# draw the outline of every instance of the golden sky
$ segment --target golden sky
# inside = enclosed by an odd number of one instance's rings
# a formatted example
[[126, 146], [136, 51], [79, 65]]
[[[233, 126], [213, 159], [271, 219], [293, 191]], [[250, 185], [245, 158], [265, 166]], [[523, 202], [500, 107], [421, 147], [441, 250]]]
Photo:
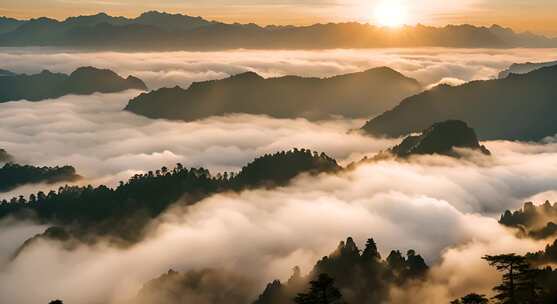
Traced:
[[319, 22], [330, 22], [353, 21], [378, 23], [377, 7], [393, 4], [403, 9], [404, 23], [409, 24], [443, 25], [469, 23], [479, 25], [490, 25], [495, 23], [522, 31], [527, 30], [552, 36], [557, 36], [557, 0], [157, 0], [0, 0], [0, 15], [23, 18], [46, 16], [58, 19], [63, 19], [69, 16], [94, 14], [100, 12], [121, 16], [134, 17], [145, 11], [155, 10], [201, 16], [210, 19], [228, 22], [239, 22], [243, 23], [254, 22], [262, 25], [273, 24], [309, 24]]

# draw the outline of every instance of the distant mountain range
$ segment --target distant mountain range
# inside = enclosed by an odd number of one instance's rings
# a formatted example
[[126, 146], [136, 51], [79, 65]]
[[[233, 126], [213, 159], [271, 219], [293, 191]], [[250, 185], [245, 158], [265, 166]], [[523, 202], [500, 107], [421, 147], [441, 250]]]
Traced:
[[280, 118], [291, 118], [302, 117], [310, 119], [325, 119], [335, 115], [356, 118], [364, 118], [381, 113], [397, 104], [400, 100], [421, 91], [422, 87], [416, 80], [407, 77], [389, 68], [382, 67], [361, 72], [326, 78], [307, 78], [292, 76], [266, 79], [252, 72], [248, 72], [230, 77], [226, 79], [194, 83], [188, 89], [176, 88], [164, 88], [141, 95], [131, 100], [125, 110], [152, 118], [161, 118], [190, 121], [216, 115], [235, 113], [262, 114]]
[[18, 75], [4, 70], [0, 71], [0, 102], [14, 101], [19, 100], [37, 101], [50, 98], [57, 98], [69, 94], [74, 94], [83, 95], [95, 93], [108, 93], [117, 92], [129, 89], [147, 90], [146, 86], [141, 79], [130, 76], [124, 79], [112, 71], [88, 67], [80, 67], [69, 75], [58, 73], [53, 73], [47, 70], [38, 74], [30, 75], [22, 74]]
[[399, 105], [366, 123], [363, 130], [369, 134], [380, 136], [398, 137], [423, 130], [435, 122], [452, 119], [465, 121], [476, 130], [478, 137], [482, 140], [504, 139], [509, 140], [535, 141], [557, 134], [557, 126], [554, 115], [557, 111], [557, 66], [552, 66], [539, 69], [526, 74], [512, 74], [506, 78], [486, 81], [474, 81], [455, 87], [440, 85], [430, 90], [403, 100]]
[[141, 49], [145, 50], [253, 48], [262, 49], [301, 49], [401, 47], [435, 46], [444, 47], [485, 47], [500, 48], [523, 47], [557, 47], [557, 39], [529, 33], [517, 33], [509, 29], [495, 25], [490, 27], [480, 27], [469, 25], [449, 25], [444, 27], [408, 26], [398, 29], [383, 28], [367, 24], [355, 23], [339, 23], [317, 24], [309, 26], [270, 26], [262, 27], [255, 24], [228, 24], [185, 15], [164, 13], [151, 11], [132, 19], [121, 17], [113, 17], [103, 13], [97, 15], [73, 17], [60, 21], [44, 17], [30, 20], [19, 20], [8, 18], [0, 18], [0, 46], [55, 46], [112, 49]]
[[544, 67], [556, 66], [557, 64], [557, 60], [555, 61], [545, 62], [533, 63], [529, 62], [525, 63], [516, 63], [512, 64], [509, 68], [499, 73], [498, 78], [502, 79], [507, 77], [511, 74], [525, 74]]

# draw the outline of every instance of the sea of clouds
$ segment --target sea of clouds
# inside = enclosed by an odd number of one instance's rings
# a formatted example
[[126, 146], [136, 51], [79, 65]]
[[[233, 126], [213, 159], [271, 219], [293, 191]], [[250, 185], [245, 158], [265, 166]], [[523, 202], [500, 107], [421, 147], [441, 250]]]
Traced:
[[[424, 156], [405, 161], [386, 160], [366, 163], [341, 174], [299, 177], [290, 186], [269, 190], [264, 189], [214, 195], [189, 208], [176, 207], [152, 223], [147, 239], [129, 249], [115, 248], [104, 242], [68, 250], [53, 242], [37, 242], [12, 261], [13, 253], [26, 239], [46, 229], [43, 225], [6, 219], [0, 222], [0, 303], [45, 303], [55, 298], [62, 298], [68, 303], [119, 303], [135, 295], [142, 284], [172, 268], [181, 271], [211, 267], [238, 274], [253, 284], [244, 292], [254, 298], [272, 278], [286, 279], [295, 264], [307, 272], [318, 258], [332, 251], [340, 240], [352, 235], [361, 247], [368, 237], [375, 238], [384, 257], [393, 249], [416, 249], [433, 267], [427, 283], [392, 290], [392, 303], [444, 302], [471, 291], [488, 293], [499, 276], [479, 258], [484, 254], [536, 251], [544, 247], [545, 243], [517, 238], [514, 233], [498, 224], [497, 217], [503, 210], [517, 208], [525, 201], [557, 198], [557, 144], [550, 139], [539, 144], [501, 141], [484, 142], [494, 155], [486, 156], [470, 153], [462, 159], [435, 156]], [[233, 115], [188, 122], [153, 120], [122, 111], [129, 99], [137, 95], [137, 90], [122, 93], [64, 97], [35, 103], [20, 101], [0, 104], [0, 147], [12, 154], [17, 162], [39, 165], [73, 165], [84, 178], [78, 183], [107, 184], [112, 186], [136, 173], [181, 163], [186, 167], [203, 166], [215, 171], [236, 171], [257, 156], [295, 147], [312, 149], [329, 154], [344, 164], [370, 156], [395, 144], [398, 140], [377, 139], [349, 131], [362, 125], [364, 121], [342, 120], [312, 122], [302, 119], [276, 119], [263, 116]], [[289, 74], [324, 76], [346, 73], [380, 65], [388, 65], [426, 84], [436, 83], [446, 78], [465, 80], [490, 78], [513, 62], [549, 60], [552, 54], [547, 50], [449, 50], [445, 49], [292, 51], [240, 51], [205, 53], [180, 52], [164, 53], [85, 53], [30, 49], [10, 49], [0, 52], [0, 68], [29, 73], [45, 68], [67, 72], [83, 64], [111, 68], [122, 74], [132, 74], [144, 78], [151, 87], [181, 85], [186, 86], [192, 81], [221, 77], [246, 70], [255, 70], [266, 76]], [[19, 188], [0, 197], [8, 197], [58, 187], [54, 185], [34, 185]]]
[[19, 73], [36, 73], [46, 69], [56, 72], [70, 73], [78, 67], [91, 65], [101, 68], [109, 68], [125, 76], [132, 74], [144, 80], [151, 89], [177, 86], [188, 87], [192, 82], [213, 79], [219, 79], [247, 71], [254, 71], [265, 77], [274, 77], [286, 75], [325, 77], [361, 71], [374, 67], [387, 66], [419, 81], [425, 86], [440, 83], [458, 84], [467, 81], [492, 78], [512, 64], [530, 61], [539, 62], [555, 60], [556, 49], [465, 49], [443, 48], [381, 49], [347, 49], [312, 51], [294, 50], [235, 50], [212, 52], [141, 52], [131, 53], [109, 52], [89, 52], [43, 48], [0, 48], [0, 68]]

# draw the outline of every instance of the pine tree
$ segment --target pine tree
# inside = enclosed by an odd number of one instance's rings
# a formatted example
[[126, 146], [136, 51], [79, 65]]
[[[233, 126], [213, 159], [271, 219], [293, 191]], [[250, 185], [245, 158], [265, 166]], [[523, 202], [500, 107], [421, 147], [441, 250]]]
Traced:
[[310, 291], [307, 293], [302, 293], [298, 294], [294, 300], [295, 303], [300, 304], [339, 304], [344, 303], [342, 300], [342, 295], [340, 291], [334, 286], [334, 279], [326, 274], [320, 274], [317, 280], [310, 282]]

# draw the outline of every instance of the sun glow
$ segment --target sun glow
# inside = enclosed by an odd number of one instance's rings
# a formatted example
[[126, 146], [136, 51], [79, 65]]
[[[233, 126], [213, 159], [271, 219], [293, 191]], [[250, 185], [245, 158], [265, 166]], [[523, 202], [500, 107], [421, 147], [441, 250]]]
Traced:
[[398, 27], [404, 25], [407, 20], [407, 14], [406, 9], [404, 5], [397, 1], [390, 0], [384, 0], [378, 4], [375, 8], [374, 15], [374, 22], [381, 26], [394, 27]]

